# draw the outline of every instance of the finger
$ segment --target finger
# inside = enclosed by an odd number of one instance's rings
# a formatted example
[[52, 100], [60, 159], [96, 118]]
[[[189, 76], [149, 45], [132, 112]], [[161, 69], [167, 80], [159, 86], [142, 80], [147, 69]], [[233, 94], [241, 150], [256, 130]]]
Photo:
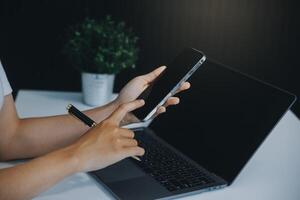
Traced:
[[179, 104], [180, 100], [178, 97], [172, 97], [168, 98], [168, 99], [163, 106], [166, 107], [170, 106], [171, 105], [175, 105]]
[[120, 135], [125, 138], [134, 138], [135, 135], [133, 131], [129, 131], [128, 129], [124, 129], [124, 131], [121, 131]]
[[162, 106], [158, 108], [156, 112], [157, 114], [161, 114], [165, 112], [166, 112], [166, 108], [163, 106]]
[[124, 125], [131, 123], [136, 123], [141, 121], [132, 113], [128, 113], [123, 120], [121, 124]]
[[117, 108], [107, 120], [117, 125], [120, 125], [121, 120], [124, 118], [127, 113], [132, 111], [143, 106], [145, 104], [144, 100], [135, 100], [128, 103], [123, 104]]
[[121, 140], [121, 145], [124, 147], [131, 147], [138, 146], [138, 144], [137, 140], [134, 139], [124, 138], [122, 139]]
[[149, 73], [142, 76], [143, 79], [147, 81], [147, 83], [149, 83], [155, 80], [166, 68], [166, 66], [162, 66], [157, 68], [156, 69]]
[[174, 93], [176, 94], [185, 90], [189, 89], [191, 86], [192, 85], [188, 82], [183, 82], [185, 83], [181, 84], [180, 88]]
[[179, 104], [180, 100], [178, 97], [170, 97], [163, 106], [159, 107], [156, 112], [154, 116], [155, 117], [159, 116], [158, 115], [166, 112], [166, 108], [171, 105], [175, 105]]
[[124, 149], [124, 157], [139, 156], [140, 156], [144, 155], [145, 151], [143, 148], [137, 146], [135, 147], [128, 147]]
[[166, 108], [164, 106], [160, 106], [156, 111], [152, 118], [154, 119], [155, 118], [159, 115], [165, 112], [166, 112]]

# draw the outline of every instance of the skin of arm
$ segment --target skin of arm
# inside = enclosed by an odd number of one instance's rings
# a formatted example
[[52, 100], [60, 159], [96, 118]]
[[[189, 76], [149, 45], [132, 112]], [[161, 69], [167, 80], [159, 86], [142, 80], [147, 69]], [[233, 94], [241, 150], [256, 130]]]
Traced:
[[59, 150], [40, 157], [32, 160], [23, 164], [20, 164], [16, 166], [0, 170], [0, 199], [7, 200], [31, 199], [40, 193], [47, 190], [50, 187], [61, 180], [70, 175], [77, 172], [76, 169], [76, 160], [71, 157], [67, 151]]
[[[0, 160], [8, 160], [24, 158], [29, 158], [39, 156], [68, 145], [72, 143], [88, 130], [88, 127], [78, 120], [69, 115], [62, 115], [47, 117], [33, 118], [19, 119], [16, 110], [12, 95], [5, 96], [4, 104], [0, 112], [0, 131], [1, 135], [0, 146]], [[109, 116], [118, 106], [114, 101], [104, 106], [86, 111], [84, 112], [98, 122], [100, 122]]]
[[[37, 157], [66, 146], [73, 143], [87, 131], [88, 127], [78, 120], [69, 115], [62, 115], [47, 117], [20, 119], [17, 114], [14, 102], [12, 95], [5, 96], [4, 104], [0, 112], [0, 132], [1, 136], [0, 145], [0, 160], [4, 161], [8, 160]], [[87, 115], [99, 123], [108, 117], [118, 106], [136, 99], [144, 90], [166, 67], [162, 66], [147, 74], [136, 77], [127, 83], [121, 91], [117, 99], [106, 105], [100, 107], [85, 111]], [[170, 105], [174, 105], [179, 103], [179, 97], [170, 97], [164, 106], [160, 107], [157, 112], [158, 115], [166, 111], [166, 107]], [[130, 113], [125, 116], [123, 121], [129, 123], [135, 120]], [[177, 92], [180, 92], [189, 88], [190, 84], [186, 82], [182, 86]]]
[[[130, 156], [140, 156], [144, 154], [144, 150], [139, 147], [132, 131], [125, 129], [119, 127], [121, 123], [129, 114], [133, 110], [143, 106], [144, 101], [140, 100], [135, 100], [151, 81], [152, 81], [165, 69], [159, 68], [150, 73], [137, 77], [132, 80], [121, 90], [120, 94], [116, 100], [102, 107], [84, 112], [95, 120], [101, 123], [94, 128], [88, 130], [81, 122], [68, 115], [63, 115], [51, 117], [20, 119], [18, 117], [12, 96], [8, 95], [4, 97], [4, 103], [0, 111], [0, 161], [23, 158], [39, 157], [25, 163], [13, 167], [0, 170], [0, 199], [18, 200], [19, 199], [31, 199], [63, 179], [68, 176], [78, 172], [85, 172], [103, 168]], [[171, 97], [166, 104], [158, 109], [157, 114], [165, 112], [167, 106], [179, 103], [178, 97]], [[189, 83], [184, 83], [178, 92], [188, 89], [190, 87]]]
[[144, 101], [137, 100], [121, 106], [107, 119], [95, 127], [91, 129], [83, 136], [71, 145], [68, 146], [22, 164], [13, 167], [0, 170], [0, 200], [21, 200], [31, 199], [40, 193], [52, 186], [66, 177], [78, 172], [85, 172], [103, 168], [127, 157], [132, 156], [141, 156], [144, 154], [144, 150], [137, 146], [137, 142], [134, 138], [134, 133], [130, 130], [119, 128], [120, 122], [128, 112], [144, 105]]

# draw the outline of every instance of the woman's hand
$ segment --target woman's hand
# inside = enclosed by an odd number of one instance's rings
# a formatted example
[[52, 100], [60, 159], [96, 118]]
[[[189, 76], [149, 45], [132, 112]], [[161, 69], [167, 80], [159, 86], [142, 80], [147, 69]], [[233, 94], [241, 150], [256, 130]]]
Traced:
[[75, 157], [79, 164], [78, 169], [79, 172], [85, 172], [100, 169], [115, 163], [127, 157], [134, 156], [142, 156], [144, 153], [144, 149], [138, 146], [137, 142], [134, 138], [134, 132], [127, 129], [120, 128], [120, 123], [124, 117], [127, 113], [132, 111], [143, 106], [145, 101], [141, 100], [136, 100], [128, 103], [123, 104], [117, 109], [105, 120], [95, 127], [91, 129], [84, 135], [75, 143], [68, 148], [71, 153]]
[[[150, 83], [154, 81], [166, 68], [165, 66], [162, 66], [147, 74], [136, 77], [127, 83], [122, 89], [119, 94], [119, 95], [115, 101], [116, 104], [118, 105], [129, 102], [134, 100], [148, 87]], [[171, 105], [175, 105], [179, 103], [180, 99], [177, 97], [170, 97], [166, 102], [164, 105], [159, 108], [158, 109], [156, 115], [160, 114], [166, 111], [166, 108]], [[186, 82], [184, 82], [181, 86], [176, 93], [186, 90], [190, 88], [190, 83]], [[131, 115], [126, 116], [127, 120], [124, 121], [131, 121], [131, 119], [138, 120]]]

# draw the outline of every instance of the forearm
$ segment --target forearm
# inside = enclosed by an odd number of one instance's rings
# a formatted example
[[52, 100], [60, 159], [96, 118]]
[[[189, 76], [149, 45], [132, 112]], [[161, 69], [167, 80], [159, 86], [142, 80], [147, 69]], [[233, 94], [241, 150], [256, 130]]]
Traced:
[[62, 149], [30, 161], [26, 163], [18, 165], [14, 167], [9, 168], [0, 170], [0, 199], [8, 199], [12, 200], [25, 199], [31, 199], [35, 196], [44, 191], [66, 177], [72, 174], [77, 172], [78, 162], [68, 149]]
[[[63, 147], [68, 145], [72, 143], [88, 130], [88, 127], [81, 122], [70, 115], [61, 115], [57, 116], [36, 118], [21, 119], [13, 139], [12, 138], [12, 143], [8, 146], [10, 150], [7, 151], [5, 160], [11, 159], [15, 159], [33, 157], [43, 155], [49, 152]], [[101, 107], [85, 111], [85, 113], [97, 122], [101, 122], [103, 120], [113, 112], [117, 106], [114, 102]]]

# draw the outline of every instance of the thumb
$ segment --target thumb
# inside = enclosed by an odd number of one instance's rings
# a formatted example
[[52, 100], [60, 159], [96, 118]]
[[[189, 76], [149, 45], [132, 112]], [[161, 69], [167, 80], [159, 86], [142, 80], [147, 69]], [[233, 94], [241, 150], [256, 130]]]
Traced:
[[166, 68], [166, 66], [162, 66], [157, 68], [156, 69], [149, 73], [142, 76], [144, 80], [148, 81], [147, 82], [147, 83], [151, 83], [152, 82], [162, 74], [162, 73]]

